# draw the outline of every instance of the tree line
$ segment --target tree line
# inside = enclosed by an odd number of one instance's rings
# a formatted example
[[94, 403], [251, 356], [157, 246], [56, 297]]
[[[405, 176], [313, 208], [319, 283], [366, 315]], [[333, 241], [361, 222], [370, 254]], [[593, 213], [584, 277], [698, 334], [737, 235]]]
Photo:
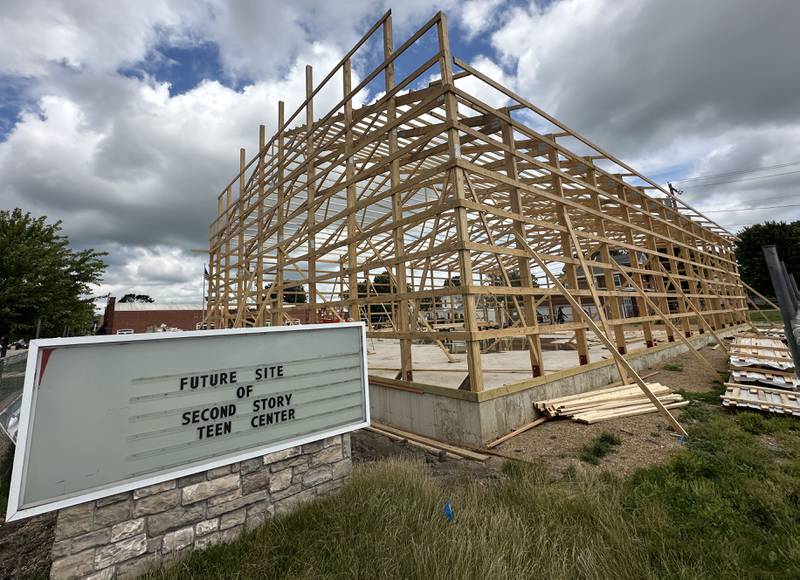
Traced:
[[67, 236], [62, 234], [61, 221], [49, 224], [44, 216], [36, 218], [18, 208], [11, 211], [0, 211], [0, 357], [5, 355], [12, 341], [30, 339], [37, 335], [44, 337], [71, 334], [80, 335], [88, 333], [92, 329], [94, 318], [92, 287], [100, 282], [106, 266], [102, 259], [106, 254], [93, 249], [75, 250], [71, 248]]
[[[18, 208], [10, 211], [0, 210], [0, 355], [5, 356], [10, 344], [18, 340], [27, 340], [37, 336], [83, 335], [92, 331], [94, 318], [92, 288], [100, 283], [106, 267], [103, 258], [106, 254], [90, 248], [78, 250], [71, 248], [68, 238], [62, 232], [62, 222], [48, 223], [46, 216], [36, 217]], [[797, 276], [800, 271], [800, 222], [769, 221], [742, 229], [735, 241], [735, 254], [742, 279], [762, 294], [775, 297], [761, 248], [765, 245], [775, 245], [790, 274]], [[371, 282], [359, 282], [358, 294], [361, 298], [392, 293], [392, 282], [389, 271], [374, 276]], [[284, 302], [300, 304], [307, 302], [307, 296], [303, 284], [289, 285], [284, 289]], [[151, 296], [129, 292], [119, 302], [154, 302]], [[388, 302], [373, 304], [369, 307], [370, 316], [385, 316], [390, 307]], [[423, 310], [437, 309], [440, 303], [425, 297], [419, 307]], [[520, 286], [519, 271], [513, 270], [508, 274], [512, 286]], [[458, 275], [443, 282], [445, 286], [460, 286]], [[511, 297], [500, 297], [497, 301], [507, 301]], [[495, 284], [502, 283], [498, 276]]]

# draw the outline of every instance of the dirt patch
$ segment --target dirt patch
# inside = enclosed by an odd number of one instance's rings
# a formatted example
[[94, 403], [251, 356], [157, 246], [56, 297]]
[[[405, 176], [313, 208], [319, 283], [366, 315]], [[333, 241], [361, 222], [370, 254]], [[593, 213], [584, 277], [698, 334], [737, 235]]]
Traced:
[[[667, 420], [655, 414], [651, 414], [612, 420], [591, 425], [578, 424], [567, 419], [556, 419], [543, 424], [500, 445], [495, 449], [509, 456], [525, 460], [542, 461], [553, 474], [559, 474], [571, 468], [579, 470], [602, 469], [623, 477], [639, 468], [659, 463], [681, 448], [678, 439], [670, 434]], [[615, 434], [622, 442], [600, 460], [597, 466], [581, 461], [579, 457], [581, 451], [603, 433]], [[674, 414], [679, 419], [679, 411]]]
[[[645, 374], [659, 370], [658, 374], [647, 381], [659, 382], [675, 390], [684, 390], [694, 392], [700, 392], [707, 391], [712, 387], [714, 382], [727, 380], [726, 376], [720, 374], [715, 377], [708, 368], [689, 352], [661, 364], [642, 374]], [[728, 355], [721, 347], [714, 350], [710, 347], [705, 347], [700, 349], [701, 354], [716, 368], [721, 371], [726, 371], [728, 364]], [[665, 366], [670, 364], [679, 365], [682, 370], [678, 371], [663, 370]]]
[[390, 458], [406, 458], [424, 461], [428, 472], [432, 477], [445, 483], [456, 483], [470, 481], [484, 482], [504, 478], [501, 468], [505, 460], [497, 457], [491, 457], [484, 462], [461, 458], [443, 451], [435, 453], [422, 448], [405, 440], [400, 441], [378, 433], [361, 429], [351, 434], [352, 455], [354, 463], [359, 463]]
[[[515, 437], [495, 449], [507, 456], [529, 461], [540, 461], [555, 474], [559, 474], [571, 468], [579, 470], [605, 470], [623, 478], [637, 469], [661, 463], [680, 449], [682, 445], [669, 427], [669, 422], [658, 413], [616, 419], [591, 425], [580, 424], [567, 419], [554, 419]], [[658, 382], [675, 390], [698, 392], [708, 391], [718, 379], [722, 380], [724, 375], [713, 376], [708, 368], [688, 352], [642, 372], [643, 376], [658, 371], [648, 382]], [[593, 442], [595, 438], [606, 432], [616, 435], [622, 442], [612, 452], [602, 458], [596, 467], [578, 459], [582, 449]], [[700, 351], [720, 372], [727, 368], [727, 356], [724, 350], [705, 347]], [[675, 365], [682, 370], [663, 370], [664, 365]], [[680, 421], [682, 410], [673, 410], [674, 416]]]
[[[7, 524], [4, 517], [0, 517], [0, 578], [47, 578], [51, 563], [51, 550], [54, 538], [56, 518], [56, 513], [50, 513]], [[0, 436], [0, 457], [5, 456], [10, 443], [5, 436]]]

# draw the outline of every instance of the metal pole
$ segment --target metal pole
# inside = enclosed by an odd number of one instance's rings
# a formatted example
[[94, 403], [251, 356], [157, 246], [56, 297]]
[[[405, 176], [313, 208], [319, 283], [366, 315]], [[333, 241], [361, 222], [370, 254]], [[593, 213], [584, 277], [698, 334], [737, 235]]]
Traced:
[[781, 261], [782, 269], [791, 295], [792, 295], [795, 308], [796, 313], [798, 309], [798, 298], [800, 298], [794, 277], [789, 273], [786, 267], [785, 262]]
[[783, 278], [787, 290], [787, 294], [791, 302], [792, 316], [796, 314], [798, 307], [797, 297], [795, 295], [790, 281], [790, 277], [783, 261], [780, 261], [781, 274]]
[[792, 323], [796, 310], [790, 295], [789, 284], [787, 280], [784, 276], [784, 271], [777, 254], [775, 245], [762, 246], [762, 249], [784, 323], [784, 328], [786, 339], [790, 349], [795, 366], [795, 373], [800, 379], [800, 352], [798, 352], [798, 346], [793, 331]]

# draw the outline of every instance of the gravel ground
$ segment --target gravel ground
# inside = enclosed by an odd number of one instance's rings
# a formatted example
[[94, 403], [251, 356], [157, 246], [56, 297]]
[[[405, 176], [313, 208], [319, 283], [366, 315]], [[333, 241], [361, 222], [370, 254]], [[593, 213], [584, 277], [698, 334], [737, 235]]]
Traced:
[[[639, 468], [660, 463], [680, 449], [680, 443], [669, 428], [667, 420], [657, 413], [617, 419], [590, 425], [579, 424], [568, 419], [554, 419], [511, 439], [495, 448], [506, 455], [530, 461], [542, 461], [556, 474], [571, 468], [582, 470], [601, 469], [624, 477]], [[658, 371], [656, 375], [645, 380], [649, 382], [658, 382], [674, 390], [681, 389], [698, 392], [709, 390], [715, 378], [707, 367], [691, 354], [687, 353], [642, 372], [643, 375]], [[585, 463], [578, 458], [581, 450], [601, 434], [606, 432], [617, 435], [622, 443], [609, 454], [602, 458], [597, 466]], [[700, 351], [715, 367], [722, 371], [727, 368], [727, 356], [724, 350], [705, 347]], [[679, 365], [683, 370], [664, 370], [664, 365]], [[682, 410], [676, 409], [672, 413], [680, 421]]]

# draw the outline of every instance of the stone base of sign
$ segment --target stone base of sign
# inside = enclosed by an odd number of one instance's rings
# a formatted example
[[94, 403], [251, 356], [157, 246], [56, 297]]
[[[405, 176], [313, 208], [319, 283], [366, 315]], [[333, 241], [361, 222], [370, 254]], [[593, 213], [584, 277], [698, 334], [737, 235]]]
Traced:
[[104, 579], [133, 577], [172, 558], [182, 556], [191, 550], [233, 540], [243, 532], [264, 522], [266, 518], [284, 513], [314, 498], [336, 492], [348, 481], [352, 470], [350, 435], [344, 434], [260, 457], [59, 510], [52, 554], [51, 579], [83, 578]]

